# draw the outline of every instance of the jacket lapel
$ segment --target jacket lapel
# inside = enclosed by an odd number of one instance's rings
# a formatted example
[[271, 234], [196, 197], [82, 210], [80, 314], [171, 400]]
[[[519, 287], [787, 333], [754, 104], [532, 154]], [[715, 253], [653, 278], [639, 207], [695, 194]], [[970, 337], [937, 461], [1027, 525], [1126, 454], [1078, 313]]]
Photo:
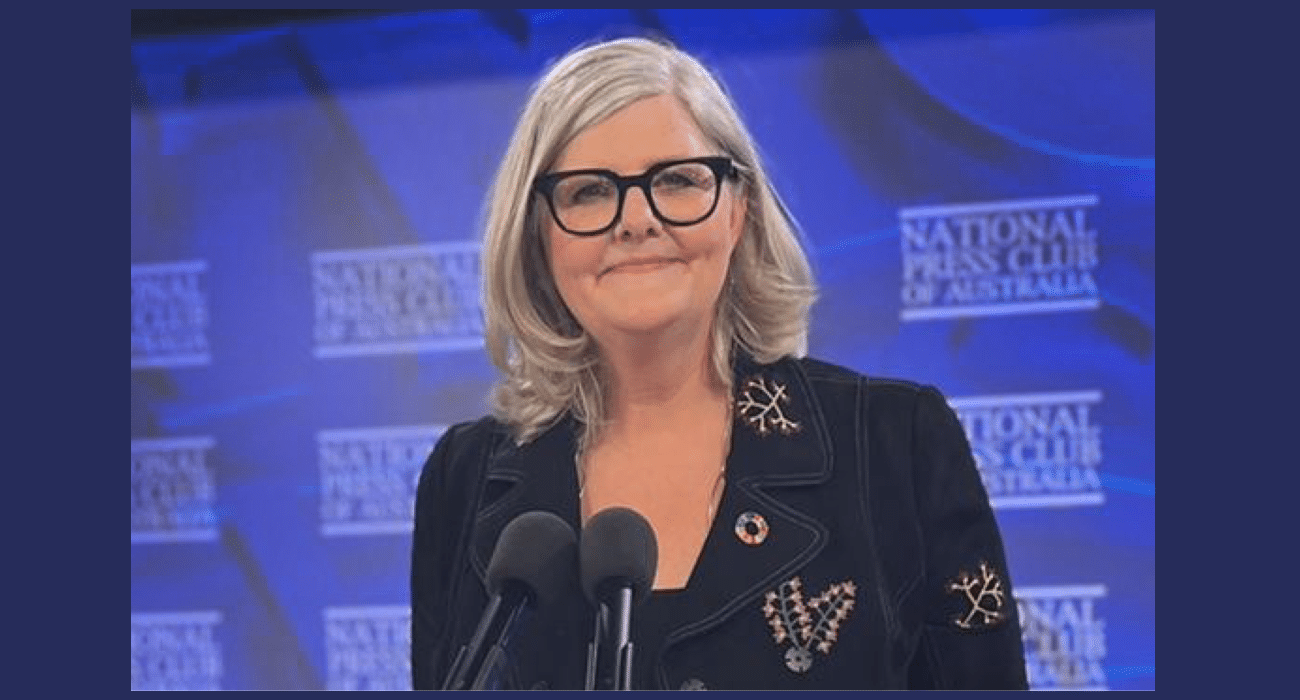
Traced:
[[576, 475], [574, 466], [575, 432], [573, 420], [565, 416], [535, 439], [520, 447], [507, 437], [496, 452], [488, 457], [483, 488], [479, 501], [470, 553], [472, 566], [485, 585], [485, 573], [501, 531], [516, 517], [528, 511], [541, 510], [552, 512], [570, 524], [576, 533], [580, 531]]
[[[827, 531], [815, 514], [802, 511], [788, 501], [790, 488], [822, 483], [829, 478], [832, 458], [823, 418], [805, 375], [794, 361], [786, 360], [770, 365], [758, 365], [743, 357], [736, 362], [735, 405], [731, 450], [727, 465], [728, 484], [701, 557], [691, 577], [689, 621], [668, 634], [666, 647], [715, 627], [742, 608], [753, 607], [753, 601], [793, 576], [825, 547]], [[758, 515], [766, 529], [756, 528], [764, 536], [743, 538], [737, 524], [740, 518]]]

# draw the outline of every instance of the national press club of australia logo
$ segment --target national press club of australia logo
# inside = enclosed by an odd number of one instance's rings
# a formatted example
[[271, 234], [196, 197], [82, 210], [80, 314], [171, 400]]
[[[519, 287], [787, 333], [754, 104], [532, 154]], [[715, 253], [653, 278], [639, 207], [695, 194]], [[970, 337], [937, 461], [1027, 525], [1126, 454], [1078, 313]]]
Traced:
[[373, 248], [318, 251], [311, 256], [315, 321], [315, 354], [317, 358], [481, 348], [483, 328], [480, 300], [479, 243], [470, 241]]
[[131, 265], [131, 357], [132, 369], [208, 365], [211, 359], [207, 335], [208, 309], [206, 286], [207, 262], [201, 260]]
[[131, 690], [217, 690], [221, 688], [223, 673], [223, 656], [217, 633], [223, 617], [221, 611], [210, 610], [131, 613]]
[[1059, 507], [1101, 505], [1104, 501], [1099, 471], [1102, 458], [1102, 433], [1095, 416], [1103, 397], [1101, 390], [1003, 395], [952, 397], [948, 401], [964, 427], [977, 465], [993, 506], [997, 508]]
[[903, 208], [898, 212], [902, 253], [901, 319], [905, 321], [1059, 311], [1099, 308], [1100, 298], [1094, 274], [1098, 263], [1098, 237], [1088, 218], [1099, 201], [1095, 194], [1063, 197]]
[[1107, 690], [1108, 684], [1105, 668], [1107, 649], [1105, 622], [1098, 609], [1105, 605], [1107, 590], [1104, 585], [1017, 587], [1016, 594], [1026, 660], [1026, 670], [1031, 690]]
[[133, 544], [176, 542], [214, 541], [219, 539], [216, 506], [216, 472], [210, 456], [217, 443], [210, 435], [154, 439], [131, 440], [131, 540]]
[[410, 608], [406, 605], [380, 605], [376, 606], [335, 606], [324, 609], [324, 638], [326, 653], [326, 690], [411, 690], [410, 649]]
[[446, 427], [440, 425], [321, 430], [317, 435], [320, 488], [321, 534], [327, 536], [409, 534], [412, 528], [416, 487], [422, 466]]

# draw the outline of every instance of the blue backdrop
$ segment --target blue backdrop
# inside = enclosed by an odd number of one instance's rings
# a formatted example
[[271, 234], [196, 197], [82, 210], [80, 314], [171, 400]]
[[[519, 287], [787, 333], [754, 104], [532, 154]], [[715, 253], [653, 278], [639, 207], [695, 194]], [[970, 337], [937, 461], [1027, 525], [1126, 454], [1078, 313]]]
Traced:
[[664, 34], [717, 69], [731, 90], [806, 237], [824, 296], [814, 308], [811, 354], [867, 373], [917, 379], [942, 388], [966, 427], [1006, 538], [1034, 688], [1154, 689], [1154, 11], [527, 10], [512, 14], [463, 10], [401, 13], [134, 42], [131, 124], [132, 398], [132, 688], [408, 688], [410, 523], [417, 470], [445, 425], [483, 415], [493, 371], [482, 350], [478, 297], [478, 224], [483, 197], [530, 84], [551, 60], [582, 41], [631, 33]]

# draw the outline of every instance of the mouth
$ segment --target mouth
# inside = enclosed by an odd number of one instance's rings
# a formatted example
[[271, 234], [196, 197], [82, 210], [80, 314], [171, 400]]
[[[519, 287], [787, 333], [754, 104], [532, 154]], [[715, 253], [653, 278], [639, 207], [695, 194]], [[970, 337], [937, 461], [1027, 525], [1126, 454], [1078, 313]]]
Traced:
[[603, 269], [600, 273], [600, 277], [613, 272], [620, 272], [633, 273], [654, 271], [674, 263], [685, 262], [677, 258], [657, 257], [621, 262]]

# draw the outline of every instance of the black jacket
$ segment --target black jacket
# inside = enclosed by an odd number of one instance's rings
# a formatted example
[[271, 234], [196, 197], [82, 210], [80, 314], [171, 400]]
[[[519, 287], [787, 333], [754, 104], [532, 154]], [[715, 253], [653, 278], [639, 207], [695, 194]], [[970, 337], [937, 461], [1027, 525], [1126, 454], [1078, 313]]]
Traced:
[[[998, 526], [960, 424], [938, 390], [904, 381], [869, 378], [844, 368], [805, 358], [760, 366], [742, 357], [735, 366], [736, 415], [725, 490], [712, 528], [686, 590], [654, 594], [633, 612], [634, 689], [1027, 688], [1020, 623]], [[523, 511], [550, 510], [578, 528], [574, 422], [565, 418], [524, 446], [514, 446], [501, 422], [486, 418], [448, 428], [423, 467], [417, 489], [411, 585], [413, 687], [439, 688], [459, 647], [468, 640], [487, 602], [483, 573], [502, 528]], [[595, 615], [576, 586], [560, 604], [534, 611], [514, 638], [501, 688], [582, 688]]]

